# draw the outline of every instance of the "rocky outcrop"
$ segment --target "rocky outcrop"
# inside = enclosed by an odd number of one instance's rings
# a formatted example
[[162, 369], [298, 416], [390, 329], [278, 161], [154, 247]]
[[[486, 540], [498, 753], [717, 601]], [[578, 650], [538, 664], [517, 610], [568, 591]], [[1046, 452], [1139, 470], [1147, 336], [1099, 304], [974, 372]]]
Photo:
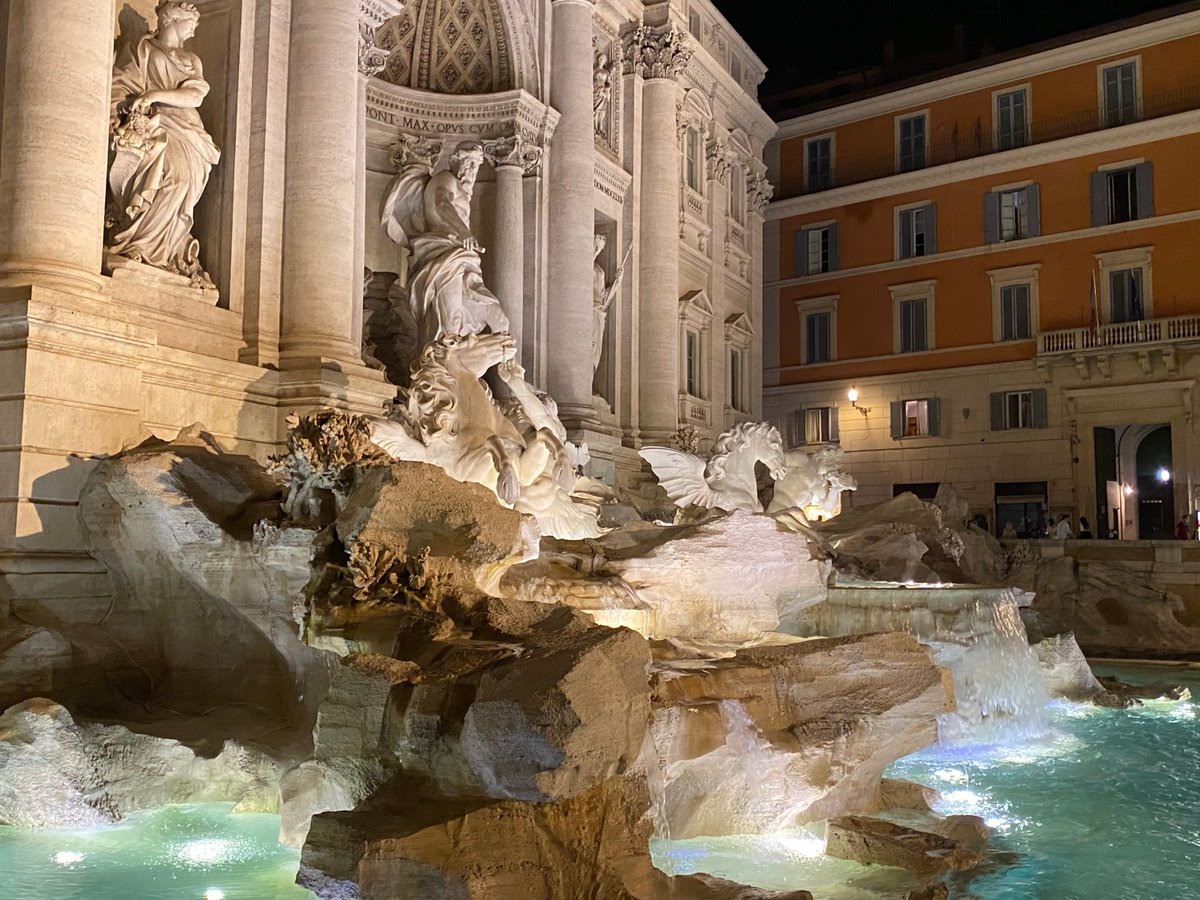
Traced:
[[[935, 833], [917, 830], [883, 820], [860, 816], [849, 816], [830, 820], [826, 826], [826, 853], [831, 856], [870, 865], [892, 866], [906, 869], [920, 875], [934, 875], [949, 871], [965, 871], [979, 866], [985, 858], [981, 847]], [[967, 840], [972, 841], [976, 832], [970, 832]]]
[[693, 666], [663, 663], [655, 675], [653, 739], [663, 771], [666, 826], [671, 838], [773, 831], [872, 807], [885, 766], [936, 741], [938, 716], [954, 708], [949, 678], [911, 636], [895, 633], [851, 636], [743, 649], [731, 658]]
[[1072, 633], [1067, 632], [1043, 640], [1034, 645], [1043, 678], [1050, 696], [1080, 702], [1095, 700], [1104, 693], [1104, 689], [1094, 675]]
[[160, 807], [169, 803], [234, 802], [239, 811], [273, 811], [278, 808], [278, 768], [266, 755], [231, 744], [213, 759], [203, 759], [177, 742], [133, 733], [120, 726], [78, 725], [64, 708], [46, 699], [31, 699], [0, 713], [0, 824], [27, 827], [86, 827], [118, 821], [130, 811]]
[[725, 515], [707, 515], [700, 523], [666, 527], [637, 521], [586, 545], [555, 544], [541, 560], [513, 570], [501, 586], [505, 596], [534, 601], [553, 597], [587, 612], [600, 623], [629, 626], [649, 637], [712, 645], [752, 642], [777, 629], [781, 619], [824, 599], [829, 564], [812, 558], [807, 540], [766, 517], [740, 511]]
[[702, 877], [669, 877], [653, 867], [646, 852], [651, 829], [644, 813], [651, 801], [644, 779], [631, 775], [609, 779], [572, 798], [542, 805], [509, 801], [448, 799], [424, 782], [400, 778], [359, 810], [317, 816], [302, 856], [303, 865], [335, 881], [356, 882], [364, 900], [593, 900], [661, 900], [668, 897], [678, 900], [812, 900], [808, 891], [773, 894]]

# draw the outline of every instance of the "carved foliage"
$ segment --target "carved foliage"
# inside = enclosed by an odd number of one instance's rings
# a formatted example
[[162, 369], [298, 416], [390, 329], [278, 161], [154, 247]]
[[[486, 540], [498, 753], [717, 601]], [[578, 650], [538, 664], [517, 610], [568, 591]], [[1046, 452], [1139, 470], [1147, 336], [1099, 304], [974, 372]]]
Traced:
[[640, 25], [626, 36], [624, 46], [626, 64], [637, 74], [646, 79], [677, 79], [684, 73], [695, 50], [688, 43], [685, 33], [671, 28], [656, 28], [644, 25]]
[[774, 194], [774, 188], [766, 178], [757, 174], [748, 181], [747, 186], [748, 204], [751, 211], [758, 215], [762, 215]]

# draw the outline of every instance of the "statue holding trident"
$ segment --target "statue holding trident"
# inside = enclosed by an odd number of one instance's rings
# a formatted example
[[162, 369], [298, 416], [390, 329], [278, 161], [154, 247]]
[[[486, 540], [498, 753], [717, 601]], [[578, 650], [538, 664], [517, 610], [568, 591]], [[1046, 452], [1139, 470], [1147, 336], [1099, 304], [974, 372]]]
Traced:
[[606, 245], [606, 237], [602, 234], [596, 233], [594, 241], [593, 312], [592, 350], [593, 364], [593, 373], [597, 370], [602, 356], [604, 334], [609, 307], [619, 291], [627, 263], [632, 250], [632, 244], [628, 250], [612, 282], [607, 284], [604, 268], [598, 260]]

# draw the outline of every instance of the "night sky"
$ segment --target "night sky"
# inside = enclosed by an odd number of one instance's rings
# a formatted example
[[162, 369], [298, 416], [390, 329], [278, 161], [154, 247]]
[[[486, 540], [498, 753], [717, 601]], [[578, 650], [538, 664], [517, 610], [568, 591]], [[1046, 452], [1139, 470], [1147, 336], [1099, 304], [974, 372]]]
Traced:
[[951, 49], [955, 23], [963, 24], [968, 59], [1015, 48], [1178, 4], [1159, 0], [929, 0], [876, 0], [834, 0], [822, 3], [811, 0], [713, 0], [715, 4], [771, 69], [759, 92], [764, 97], [847, 70], [881, 63], [884, 42], [892, 38], [899, 58]]

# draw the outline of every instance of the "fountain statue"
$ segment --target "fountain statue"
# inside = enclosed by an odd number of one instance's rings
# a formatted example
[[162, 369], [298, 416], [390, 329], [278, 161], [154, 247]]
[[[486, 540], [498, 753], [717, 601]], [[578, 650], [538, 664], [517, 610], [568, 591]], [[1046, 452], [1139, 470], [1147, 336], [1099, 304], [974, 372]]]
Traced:
[[625, 258], [611, 282], [608, 282], [604, 268], [599, 260], [608, 240], [603, 234], [597, 233], [594, 238], [593, 301], [592, 314], [593, 323], [592, 334], [592, 371], [597, 371], [602, 357], [605, 327], [609, 308], [619, 291], [632, 247], [627, 252]]
[[113, 156], [108, 178], [113, 202], [109, 216], [108, 249], [111, 255], [187, 277], [194, 288], [216, 289], [199, 263], [199, 243], [192, 234], [195, 207], [207, 185], [210, 169], [220, 160], [220, 152], [203, 126], [198, 110], [210, 90], [199, 57], [183, 46], [194, 34], [201, 15], [193, 4], [164, 0], [157, 5], [158, 30], [128, 43], [119, 54], [113, 71], [111, 112]]

